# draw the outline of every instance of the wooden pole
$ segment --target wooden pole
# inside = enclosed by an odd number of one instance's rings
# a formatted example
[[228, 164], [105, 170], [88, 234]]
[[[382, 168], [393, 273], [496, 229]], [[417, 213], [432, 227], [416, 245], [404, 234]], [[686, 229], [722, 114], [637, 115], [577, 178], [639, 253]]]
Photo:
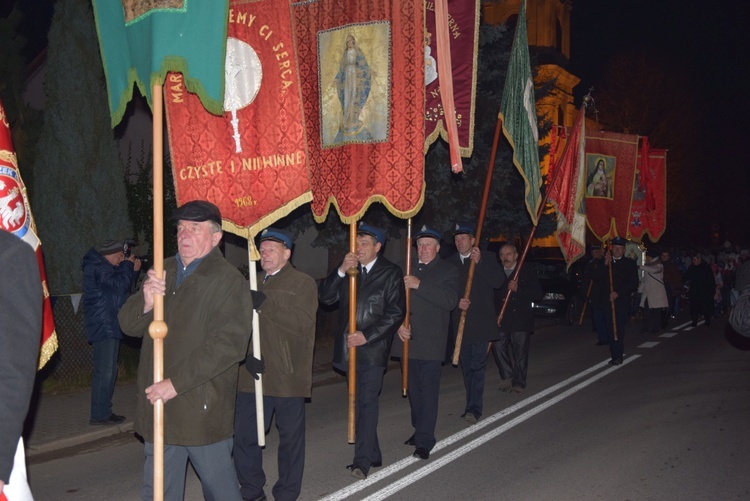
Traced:
[[[475, 244], [478, 246], [480, 242], [482, 229], [484, 222], [494, 167], [500, 134], [502, 129], [502, 119], [499, 112], [488, 166], [480, 208], [478, 221], [475, 233]], [[452, 362], [454, 366], [458, 365], [466, 318], [466, 311], [462, 311], [459, 320], [453, 357]], [[470, 261], [468, 273], [464, 296], [465, 299], [469, 299], [475, 271], [476, 264], [472, 259]]]
[[[263, 375], [260, 373], [258, 379], [254, 381], [256, 412], [256, 422], [258, 445], [262, 447], [265, 446], [264, 406], [263, 403]], [[253, 313], [252, 327], [253, 329], [252, 339], [253, 353], [256, 358], [261, 359], [259, 316], [257, 312], [254, 308]], [[252, 258], [253, 254], [250, 249], [254, 246], [252, 239], [248, 239], [248, 247], [250, 286], [251, 289], [257, 291], [258, 288], [256, 262]]]
[[[158, 84], [152, 87], [153, 107], [153, 218], [154, 268], [156, 276], [164, 278], [163, 223], [163, 102], [162, 85]], [[154, 297], [153, 320], [149, 326], [149, 334], [153, 340], [153, 372], [154, 384], [162, 381], [164, 377], [164, 360], [163, 341], [167, 334], [168, 329], [164, 319], [164, 296], [157, 294]], [[164, 482], [164, 403], [160, 398], [154, 405], [154, 445], [153, 500], [158, 501], [163, 501]]]
[[[356, 347], [349, 347], [348, 375], [348, 424], [347, 435], [348, 443], [355, 443], [355, 419], [356, 389]], [[356, 319], [357, 309], [357, 277], [358, 271], [356, 267], [351, 267], [347, 272], [349, 283], [349, 332], [353, 333], [357, 331]], [[356, 252], [356, 243], [357, 227], [355, 221], [350, 224], [350, 233], [349, 238], [350, 252]]]
[[586, 309], [587, 303], [589, 299], [593, 284], [593, 281], [591, 281], [588, 286], [586, 295], [583, 302], [582, 311], [580, 315], [578, 325], [582, 325], [583, 319], [584, 318]]
[[[409, 339], [403, 341], [402, 358], [402, 397], [407, 397], [408, 385], [409, 355]], [[405, 268], [406, 275], [410, 275], [412, 266], [412, 219], [409, 217], [407, 225], [407, 239], [406, 243]], [[411, 291], [407, 286], [405, 290], [406, 308], [406, 312], [403, 324], [407, 329], [410, 325]]]
[[616, 310], [614, 301], [611, 300], [611, 295], [614, 291], [613, 282], [613, 277], [612, 264], [611, 251], [610, 254], [610, 261], [608, 265], [610, 292], [610, 301], [612, 314], [613, 332], [613, 337], [614, 341], [618, 341]]

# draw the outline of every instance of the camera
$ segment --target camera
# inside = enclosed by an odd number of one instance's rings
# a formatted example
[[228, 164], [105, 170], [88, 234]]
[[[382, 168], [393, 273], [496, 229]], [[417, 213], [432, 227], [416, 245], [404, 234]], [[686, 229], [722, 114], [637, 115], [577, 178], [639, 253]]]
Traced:
[[131, 256], [133, 249], [139, 245], [139, 244], [136, 240], [132, 239], [128, 239], [124, 241], [123, 246], [123, 253], [125, 258], [129, 258]]

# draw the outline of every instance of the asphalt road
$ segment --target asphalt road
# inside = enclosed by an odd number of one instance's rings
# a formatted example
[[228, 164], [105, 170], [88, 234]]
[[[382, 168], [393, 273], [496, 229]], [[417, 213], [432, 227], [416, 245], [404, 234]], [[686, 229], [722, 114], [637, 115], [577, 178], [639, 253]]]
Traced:
[[[727, 342], [722, 318], [709, 327], [680, 325], [660, 336], [638, 334], [635, 322], [628, 327], [625, 363], [619, 367], [609, 366], [607, 348], [594, 346], [595, 338], [588, 327], [565, 327], [543, 320], [531, 341], [529, 385], [524, 394], [511, 395], [497, 391], [499, 377], [493, 361], [489, 361], [484, 415], [478, 425], [468, 426], [461, 418], [465, 396], [459, 368], [443, 367], [437, 446], [427, 462], [411, 457], [412, 448], [402, 444], [411, 433], [408, 400], [401, 398], [399, 370], [387, 372], [381, 402], [379, 435], [385, 467], [372, 470], [367, 480], [357, 481], [343, 467], [351, 462], [354, 447], [346, 443], [346, 388], [344, 384], [316, 387], [307, 410], [307, 440], [306, 469], [301, 499], [518, 500], [660, 499], [665, 500], [750, 499], [750, 430], [750, 353]], [[140, 500], [143, 448], [131, 434], [125, 434], [30, 464], [31, 485], [37, 500]], [[276, 479], [277, 433], [272, 429], [264, 453], [268, 496]], [[186, 500], [203, 499], [196, 477], [190, 472]]]

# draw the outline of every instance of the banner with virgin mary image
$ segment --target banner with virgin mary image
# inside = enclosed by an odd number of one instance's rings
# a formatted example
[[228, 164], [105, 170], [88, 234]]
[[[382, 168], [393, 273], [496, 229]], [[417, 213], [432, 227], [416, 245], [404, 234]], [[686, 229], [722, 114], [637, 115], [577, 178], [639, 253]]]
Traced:
[[[473, 148], [475, 99], [476, 94], [478, 41], [479, 37], [480, 2], [472, 0], [448, 0], [448, 19], [454, 102], [460, 154], [464, 157], [471, 156]], [[440, 83], [437, 70], [438, 52], [436, 41], [436, 30], [435, 7], [433, 2], [426, 2], [424, 43], [425, 47], [425, 134], [424, 152], [440, 137], [447, 142], [448, 136], [440, 90]]]
[[304, 106], [313, 214], [318, 223], [325, 220], [331, 205], [335, 206], [343, 222], [348, 223], [358, 220], [372, 202], [380, 201], [395, 215], [406, 218], [416, 214], [424, 200], [424, 157], [422, 148], [424, 137], [424, 87], [415, 83], [424, 81], [423, 13], [424, 2], [412, 0], [386, 0], [381, 2], [321, 0], [292, 3], [296, 40], [296, 48]]
[[295, 62], [290, 7], [285, 0], [259, 0], [251, 2], [232, 0], [229, 11], [226, 50], [224, 108], [223, 116], [216, 116], [207, 112], [196, 95], [187, 91], [182, 73], [170, 73], [165, 83], [165, 104], [177, 201], [179, 205], [198, 199], [211, 201], [221, 209], [224, 229], [249, 239], [261, 230], [311, 199], [309, 183], [299, 78]]
[[630, 212], [636, 168], [639, 140], [637, 135], [607, 132], [592, 131], [587, 133], [585, 150], [586, 188], [586, 206], [587, 224], [596, 237], [602, 241], [617, 236], [626, 237], [628, 233]]

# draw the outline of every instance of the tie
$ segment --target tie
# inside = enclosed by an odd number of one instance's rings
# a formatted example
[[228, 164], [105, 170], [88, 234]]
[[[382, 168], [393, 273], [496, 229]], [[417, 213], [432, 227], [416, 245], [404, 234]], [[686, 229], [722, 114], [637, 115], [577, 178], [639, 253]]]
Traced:
[[265, 284], [271, 276], [271, 275], [266, 274], [264, 278], [262, 283]]
[[366, 277], [368, 272], [366, 267], [362, 266], [361, 269], [361, 278], [363, 281]]

